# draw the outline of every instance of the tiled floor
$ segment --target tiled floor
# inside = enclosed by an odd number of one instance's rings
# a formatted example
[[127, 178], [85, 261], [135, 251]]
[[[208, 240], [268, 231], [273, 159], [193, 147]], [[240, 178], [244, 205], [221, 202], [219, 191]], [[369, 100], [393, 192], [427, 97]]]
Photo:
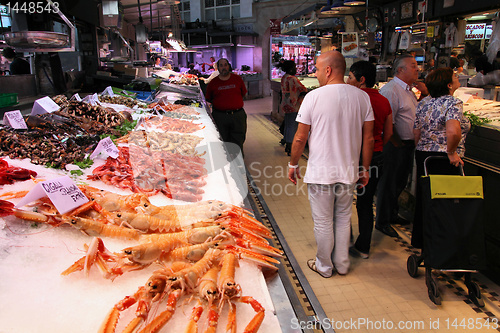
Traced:
[[[397, 227], [401, 239], [391, 238], [375, 230], [373, 234], [372, 247], [369, 260], [351, 257], [351, 271], [345, 276], [336, 275], [326, 280], [307, 268], [306, 260], [315, 257], [316, 245], [313, 233], [313, 227], [305, 183], [300, 182], [296, 187], [287, 178], [287, 163], [289, 159], [279, 141], [281, 137], [275, 124], [268, 120], [272, 106], [271, 97], [245, 101], [245, 109], [248, 114], [248, 130], [245, 145], [245, 163], [300, 265], [336, 332], [493, 332], [498, 331], [496, 323], [500, 315], [500, 288], [481, 274], [472, 275], [480, 284], [486, 304], [484, 308], [477, 308], [467, 300], [467, 291], [462, 280], [454, 280], [452, 274], [439, 274], [438, 286], [442, 295], [442, 305], [438, 306], [431, 302], [428, 297], [422, 267], [418, 278], [412, 278], [407, 274], [406, 261], [412, 249], [408, 244], [411, 228]], [[352, 223], [354, 236], [357, 237], [357, 215], [353, 208]], [[306, 162], [303, 158], [298, 164], [305, 169]], [[490, 329], [486, 326], [489, 321]]]

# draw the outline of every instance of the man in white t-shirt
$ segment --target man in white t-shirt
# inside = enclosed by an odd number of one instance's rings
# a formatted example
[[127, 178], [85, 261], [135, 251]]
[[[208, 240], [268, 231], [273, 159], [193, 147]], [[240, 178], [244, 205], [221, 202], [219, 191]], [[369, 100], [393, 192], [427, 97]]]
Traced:
[[[346, 66], [345, 59], [339, 51], [329, 51], [318, 57], [316, 64], [316, 73], [320, 86], [306, 95], [297, 115], [298, 128], [293, 141], [288, 174], [290, 180], [295, 184], [301, 177], [298, 167], [298, 162], [308, 140], [309, 142], [309, 157], [304, 182], [308, 184], [308, 189], [317, 246], [316, 258], [308, 260], [307, 264], [309, 268], [326, 278], [331, 277], [335, 270], [341, 275], [347, 274], [350, 265], [348, 252], [350, 236], [350, 219], [352, 211], [353, 192], [357, 181], [360, 187], [366, 185], [369, 178], [368, 172], [373, 150], [374, 141], [373, 136], [374, 117], [369, 96], [360, 89], [343, 82]], [[360, 155], [363, 169], [359, 171]]]

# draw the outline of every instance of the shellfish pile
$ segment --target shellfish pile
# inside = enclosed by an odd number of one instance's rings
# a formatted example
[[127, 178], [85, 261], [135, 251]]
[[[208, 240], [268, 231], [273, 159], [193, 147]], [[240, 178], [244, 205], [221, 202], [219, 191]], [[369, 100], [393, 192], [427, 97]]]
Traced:
[[[127, 317], [129, 322], [124, 332], [159, 332], [175, 314], [179, 305], [193, 307], [192, 314], [184, 324], [187, 331], [197, 331], [199, 325], [215, 333], [221, 313], [228, 313], [226, 330], [232, 331], [236, 329], [236, 304], [251, 308], [256, 313], [246, 325], [245, 332], [257, 332], [265, 316], [265, 308], [253, 296], [246, 296], [237, 281], [235, 271], [241, 260], [274, 272], [279, 261], [273, 258], [282, 256], [282, 252], [269, 245], [266, 237], [272, 236], [269, 230], [244, 209], [215, 200], [180, 206], [154, 206], [145, 194], [120, 195], [86, 186], [79, 187], [91, 201], [86, 204], [64, 215], [59, 215], [49, 200], [41, 199], [35, 204], [36, 212], [18, 209], [9, 202], [0, 200], [0, 216], [10, 215], [33, 222], [72, 227], [90, 236], [95, 236], [85, 248], [85, 255], [60, 274], [64, 276], [91, 272], [98, 269], [105, 279], [123, 279], [132, 271], [142, 270], [153, 265], [157, 267], [143, 286], [116, 303], [105, 317], [99, 332], [115, 332], [120, 324], [120, 317]], [[113, 252], [107, 249], [101, 236], [128, 240], [133, 243], [119, 252]], [[135, 308], [135, 313], [127, 310]]]

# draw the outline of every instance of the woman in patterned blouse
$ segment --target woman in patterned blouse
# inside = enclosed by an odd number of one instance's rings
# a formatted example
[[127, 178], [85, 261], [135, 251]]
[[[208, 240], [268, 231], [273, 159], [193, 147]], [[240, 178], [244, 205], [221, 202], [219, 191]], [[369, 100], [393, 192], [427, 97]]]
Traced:
[[465, 152], [464, 142], [467, 134], [470, 129], [470, 123], [463, 113], [463, 102], [459, 99], [452, 96], [455, 90], [460, 87], [458, 76], [451, 68], [438, 68], [430, 73], [426, 78], [425, 83], [430, 94], [419, 103], [416, 110], [416, 117], [414, 125], [414, 129], [416, 148], [415, 156], [417, 171], [417, 183], [416, 204], [412, 238], [412, 246], [422, 248], [422, 213], [420, 183], [420, 177], [424, 175], [424, 160], [430, 156], [437, 156], [448, 157], [442, 160], [445, 162], [429, 164], [428, 172], [436, 174], [458, 174], [457, 167], [464, 164], [462, 160]]
[[296, 65], [294, 61], [286, 60], [280, 65], [285, 74], [281, 80], [281, 87], [282, 97], [281, 108], [283, 111], [285, 116], [284, 121], [284, 140], [286, 144], [285, 151], [290, 155], [291, 144], [293, 140], [298, 124], [295, 120], [304, 96], [307, 91], [307, 89], [299, 80], [296, 76]]

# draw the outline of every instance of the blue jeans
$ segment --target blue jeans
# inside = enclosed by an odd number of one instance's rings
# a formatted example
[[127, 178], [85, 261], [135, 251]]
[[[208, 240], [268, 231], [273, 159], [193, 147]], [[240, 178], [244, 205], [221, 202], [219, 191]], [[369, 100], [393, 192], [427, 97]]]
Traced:
[[397, 219], [399, 207], [398, 202], [398, 198], [406, 186], [408, 181], [408, 177], [411, 171], [413, 163], [414, 145], [413, 140], [407, 140], [402, 147], [395, 147], [390, 141], [384, 146], [383, 155], [383, 163], [384, 167], [377, 191], [376, 225], [379, 229], [389, 225]]

